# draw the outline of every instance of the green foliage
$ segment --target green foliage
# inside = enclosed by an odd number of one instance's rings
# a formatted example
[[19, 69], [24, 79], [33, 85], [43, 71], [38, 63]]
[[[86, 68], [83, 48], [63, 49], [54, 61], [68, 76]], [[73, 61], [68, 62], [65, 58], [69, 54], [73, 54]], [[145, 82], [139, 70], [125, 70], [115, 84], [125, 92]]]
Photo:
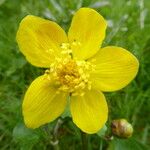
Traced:
[[[56, 120], [44, 130], [43, 129], [33, 130], [27, 129], [23, 124], [21, 109], [22, 100], [25, 92], [30, 83], [38, 76], [42, 74], [44, 70], [34, 67], [28, 63], [18, 49], [15, 38], [18, 26], [22, 18], [28, 14], [36, 15], [45, 18], [55, 21], [63, 27], [67, 32], [74, 12], [81, 7], [90, 7], [95, 9], [98, 11], [107, 19], [108, 23], [107, 35], [105, 40], [103, 46], [110, 45], [116, 45], [128, 49], [137, 56], [140, 62], [140, 69], [137, 77], [130, 85], [118, 92], [106, 94], [109, 107], [109, 119], [106, 125], [108, 129], [105, 134], [105, 128], [98, 133], [101, 136], [93, 135], [92, 134], [89, 140], [89, 150], [95, 150], [102, 149], [101, 146], [105, 149], [114, 150], [144, 150], [144, 148], [150, 149], [150, 145], [149, 141], [150, 135], [150, 117], [147, 116], [150, 112], [150, 91], [149, 87], [150, 83], [150, 29], [150, 0], [38, 0], [0, 0], [0, 149], [3, 150], [28, 150], [32, 149], [39, 150], [53, 149], [50, 142], [54, 135], [53, 131]], [[58, 137], [61, 150], [75, 150], [81, 148], [81, 138], [79, 129], [72, 123], [69, 112], [68, 107], [62, 117], [63, 122], [58, 131], [59, 133]], [[115, 139], [111, 142], [106, 138], [110, 133], [110, 124], [112, 119], [125, 118], [130, 122], [131, 122], [134, 128], [134, 139], [125, 140], [121, 139]]]
[[134, 139], [130, 138], [130, 139], [123, 140], [119, 139], [114, 139], [110, 146], [108, 150], [147, 150], [148, 148], [139, 142]]
[[105, 124], [102, 129], [99, 129], [101, 130], [97, 132], [97, 135], [101, 137], [104, 137], [106, 133], [107, 129], [107, 126]]
[[34, 131], [25, 127], [23, 124], [18, 124], [14, 127], [13, 132], [13, 137], [16, 142], [18, 142], [22, 150], [27, 150], [31, 149], [33, 145], [34, 145], [38, 142], [39, 138], [38, 134]]

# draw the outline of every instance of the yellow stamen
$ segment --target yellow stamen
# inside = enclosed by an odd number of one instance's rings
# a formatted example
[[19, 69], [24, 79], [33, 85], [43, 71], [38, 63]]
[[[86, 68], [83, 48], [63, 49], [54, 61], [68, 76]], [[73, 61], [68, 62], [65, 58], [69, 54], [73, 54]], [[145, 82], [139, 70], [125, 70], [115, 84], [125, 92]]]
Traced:
[[71, 52], [70, 45], [67, 44], [69, 43], [62, 43], [61, 46], [63, 53], [62, 52], [63, 57], [59, 58], [56, 58], [54, 63], [52, 65], [51, 63], [50, 69], [45, 72], [45, 74], [47, 77], [47, 79], [53, 81], [54, 85], [58, 87], [59, 91], [62, 91], [71, 93], [73, 96], [78, 95], [83, 96], [84, 94], [85, 89], [91, 89], [91, 83], [89, 80], [90, 75], [90, 71], [93, 70], [94, 66], [89, 62], [83, 61], [74, 60], [69, 56], [71, 55], [65, 55], [68, 54], [64, 52]]

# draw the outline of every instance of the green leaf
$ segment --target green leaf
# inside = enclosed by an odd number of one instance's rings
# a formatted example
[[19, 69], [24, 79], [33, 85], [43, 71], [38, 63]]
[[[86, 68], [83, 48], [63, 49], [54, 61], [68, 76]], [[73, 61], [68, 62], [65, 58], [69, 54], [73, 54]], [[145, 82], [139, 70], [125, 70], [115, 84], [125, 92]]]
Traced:
[[7, 0], [0, 0], [0, 5], [1, 5]]
[[105, 124], [102, 129], [97, 132], [97, 134], [99, 137], [103, 137], [105, 134], [107, 130], [107, 126]]
[[38, 142], [39, 138], [39, 137], [35, 132], [34, 130], [29, 129], [24, 126], [24, 124], [23, 124], [19, 123], [21, 124], [17, 124], [13, 130], [13, 136], [14, 140], [20, 144], [21, 148], [21, 150], [27, 150], [31, 149], [34, 144]]
[[119, 139], [115, 138], [110, 145], [108, 149], [109, 150], [147, 150], [148, 148], [144, 145], [136, 140], [132, 138], [126, 139]]
[[64, 113], [61, 115], [62, 118], [71, 117], [70, 108], [70, 97], [68, 97], [67, 100], [68, 100], [67, 103]]

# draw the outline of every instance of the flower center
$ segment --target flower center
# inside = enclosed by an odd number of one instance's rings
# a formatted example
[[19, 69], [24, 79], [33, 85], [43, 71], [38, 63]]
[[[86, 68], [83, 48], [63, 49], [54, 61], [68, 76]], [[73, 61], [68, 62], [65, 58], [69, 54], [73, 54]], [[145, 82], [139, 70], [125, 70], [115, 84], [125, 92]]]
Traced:
[[71, 61], [66, 62], [66, 64], [58, 66], [57, 69], [57, 75], [61, 84], [64, 85], [69, 86], [67, 87], [72, 87], [76, 86], [79, 82], [80, 75], [78, 71], [77, 65], [74, 60], [69, 60]]
[[54, 63], [52, 65], [51, 63], [50, 69], [46, 70], [46, 78], [53, 82], [54, 86], [58, 88], [58, 92], [62, 91], [65, 92], [71, 93], [73, 96], [78, 95], [83, 96], [86, 88], [90, 90], [91, 88], [91, 83], [89, 79], [90, 75], [90, 71], [92, 70], [94, 66], [89, 62], [85, 61], [73, 60], [72, 56], [71, 55], [72, 51], [68, 43], [64, 43], [60, 46], [62, 46], [62, 57], [60, 58], [56, 58]]
[[68, 59], [62, 59], [58, 60], [53, 64], [51, 65], [50, 70], [47, 70], [46, 73], [49, 80], [53, 81], [53, 82], [56, 87], [58, 87], [58, 91], [62, 91], [71, 93], [73, 96], [78, 95], [84, 95], [84, 92], [85, 88], [91, 89], [91, 82], [89, 81], [90, 71], [92, 67], [92, 66], [89, 62], [81, 61], [76, 61], [70, 58], [71, 59], [66, 58]]

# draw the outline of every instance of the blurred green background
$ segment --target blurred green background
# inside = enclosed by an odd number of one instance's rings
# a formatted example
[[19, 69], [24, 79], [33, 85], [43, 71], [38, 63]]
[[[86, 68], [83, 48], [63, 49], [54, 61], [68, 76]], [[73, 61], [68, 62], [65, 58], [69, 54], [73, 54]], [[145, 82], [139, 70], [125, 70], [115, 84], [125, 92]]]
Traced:
[[[123, 47], [131, 51], [140, 60], [140, 69], [137, 77], [132, 83], [122, 90], [114, 93], [106, 93], [106, 95], [109, 107], [109, 119], [106, 125], [108, 129], [105, 134], [110, 135], [110, 122], [114, 119], [121, 118], [125, 118], [130, 122], [131, 122], [134, 128], [134, 132], [133, 137], [127, 140], [115, 138], [112, 141], [105, 138], [102, 132], [98, 135], [94, 134], [89, 137], [89, 150], [146, 150], [150, 149], [150, 0], [0, 0], [0, 150], [44, 150], [53, 149], [49, 136], [52, 137], [52, 134], [48, 135], [43, 128], [45, 128], [51, 132], [56, 122], [54, 122], [44, 127], [34, 130], [28, 129], [24, 126], [21, 111], [21, 106], [24, 93], [29, 85], [37, 76], [42, 74], [44, 70], [34, 67], [27, 62], [24, 57], [19, 51], [15, 38], [18, 26], [22, 18], [28, 14], [36, 15], [45, 18], [55, 21], [63, 27], [67, 31], [69, 27], [73, 13], [81, 7], [91, 7], [101, 13], [108, 22], [107, 36], [102, 46], [111, 45], [115, 45]], [[79, 129], [71, 122], [71, 118], [65, 117], [59, 130], [58, 136], [60, 148], [62, 150], [81, 150], [81, 138]]]

